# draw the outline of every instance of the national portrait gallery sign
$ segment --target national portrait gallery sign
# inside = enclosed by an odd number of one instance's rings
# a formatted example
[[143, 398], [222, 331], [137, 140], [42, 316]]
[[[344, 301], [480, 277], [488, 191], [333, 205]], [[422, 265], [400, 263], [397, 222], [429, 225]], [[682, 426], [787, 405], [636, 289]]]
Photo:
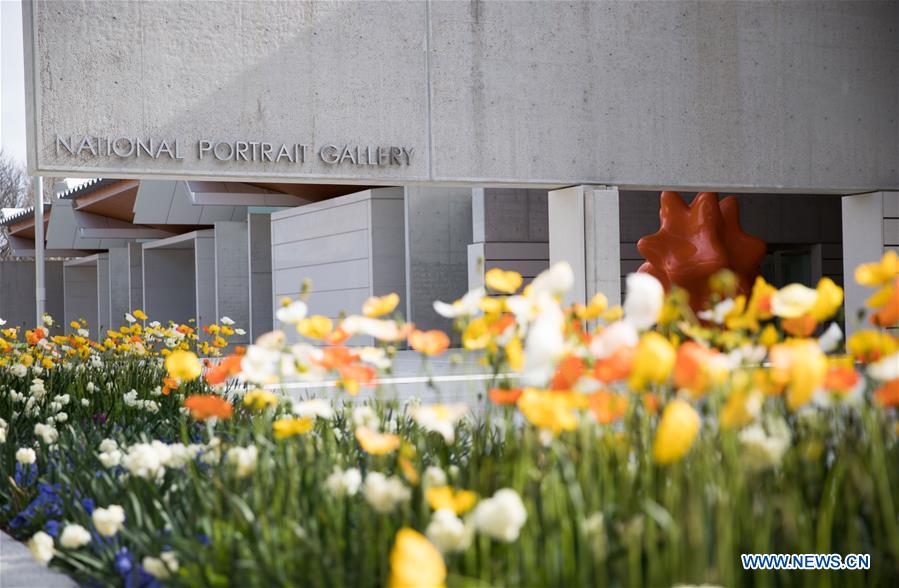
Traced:
[[314, 160], [320, 163], [331, 166], [410, 166], [415, 148], [405, 145], [393, 145], [338, 143], [314, 144], [310, 142], [300, 143], [291, 143], [244, 140], [223, 141], [208, 139], [189, 141], [178, 138], [162, 138], [119, 136], [63, 135], [55, 134], [55, 154], [62, 157], [135, 159], [182, 161], [189, 158], [199, 161], [266, 163], [285, 165], [301, 165]]

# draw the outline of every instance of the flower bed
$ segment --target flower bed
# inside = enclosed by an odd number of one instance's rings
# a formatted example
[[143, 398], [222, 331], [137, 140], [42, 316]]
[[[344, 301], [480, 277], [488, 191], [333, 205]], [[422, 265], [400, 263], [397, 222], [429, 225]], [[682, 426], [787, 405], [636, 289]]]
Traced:
[[[624, 307], [609, 308], [601, 295], [586, 304], [563, 309], [558, 298], [572, 283], [571, 269], [557, 264], [521, 292], [521, 275], [493, 270], [487, 274], [488, 291], [475, 290], [454, 303], [435, 303], [436, 311], [455, 320], [464, 350], [449, 350], [449, 337], [388, 318], [398, 303], [396, 295], [368, 300], [361, 312], [338, 321], [308, 314], [303, 300], [287, 301], [277, 314], [284, 327], [297, 330], [305, 342], [290, 344], [280, 331], [204, 367], [197, 355], [216, 356], [236, 329], [227, 319], [206, 327], [152, 323], [137, 310], [127, 326], [92, 341], [81, 323], [70, 336], [50, 337], [46, 328], [4, 330], [0, 346], [0, 526], [29, 545], [37, 560], [63, 570], [86, 585], [274, 586], [279, 585], [344, 586], [518, 585], [535, 586], [718, 584], [895, 584], [899, 578], [899, 449], [896, 408], [899, 403], [899, 340], [873, 327], [858, 332], [844, 346], [833, 316], [841, 309], [842, 290], [826, 278], [814, 290], [793, 284], [778, 290], [758, 279], [748, 297], [735, 295], [734, 279], [725, 272], [712, 278], [713, 299], [699, 321], [679, 289], [665, 295], [658, 281], [646, 274], [631, 275]], [[462, 406], [387, 399], [378, 384], [402, 344], [428, 359], [446, 353], [476, 353], [492, 378], [482, 393]], [[870, 553], [868, 571], [743, 571], [741, 553]], [[856, 272], [859, 282], [879, 288], [869, 302], [874, 326], [893, 326], [899, 318], [899, 259], [892, 253]], [[276, 386], [285, 379], [337, 382], [328, 399], [289, 399]], [[352, 349], [345, 344], [352, 335], [374, 336], [378, 346]], [[376, 400], [353, 399], [362, 387], [373, 388]]]

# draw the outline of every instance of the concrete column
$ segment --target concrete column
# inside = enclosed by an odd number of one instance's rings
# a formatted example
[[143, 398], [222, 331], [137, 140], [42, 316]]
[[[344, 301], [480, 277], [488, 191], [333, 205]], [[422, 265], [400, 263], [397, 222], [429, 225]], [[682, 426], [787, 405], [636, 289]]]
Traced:
[[468, 246], [472, 239], [472, 190], [465, 188], [430, 188], [406, 187], [405, 193], [406, 318], [422, 329], [439, 328], [446, 331], [451, 331], [451, 321], [439, 316], [433, 309], [433, 300], [452, 301], [464, 295], [468, 288]]
[[[234, 320], [237, 326], [248, 332], [250, 321], [249, 246], [247, 222], [241, 221], [220, 222], [214, 223], [216, 315], [217, 319], [226, 316]], [[247, 334], [241, 336], [235, 335], [231, 340], [234, 344], [245, 345], [250, 341]]]
[[130, 242], [127, 247], [129, 262], [129, 310], [144, 309], [143, 290], [143, 270], [142, 263], [143, 261], [142, 248], [140, 244], [135, 242]]
[[864, 302], [874, 291], [870, 288], [858, 285], [854, 279], [854, 271], [860, 264], [879, 260], [886, 250], [899, 251], [899, 191], [883, 191], [842, 197], [842, 216], [845, 305], [845, 322], [847, 337], [866, 325], [857, 318], [864, 307]]
[[194, 243], [194, 266], [196, 305], [195, 317], [198, 325], [212, 324], [218, 320], [216, 304], [216, 275], [215, 252], [215, 237], [211, 234], [198, 233]]
[[617, 189], [589, 186], [577, 186], [549, 192], [549, 252], [550, 264], [565, 260], [570, 264], [574, 272], [574, 285], [565, 302], [569, 303], [584, 303], [599, 292], [603, 292], [612, 304], [620, 303], [620, 249], [618, 195]]
[[248, 224], [247, 239], [248, 243], [249, 303], [249, 325], [248, 330], [251, 341], [255, 341], [257, 337], [273, 329], [272, 258], [271, 214], [265, 213], [249, 213], [248, 218]]
[[64, 291], [64, 322], [66, 326], [66, 332], [71, 332], [70, 322], [77, 320], [85, 319], [93, 336], [97, 336], [99, 332], [98, 316], [97, 269], [95, 264], [78, 265], [66, 262], [63, 269]]
[[97, 280], [97, 326], [100, 332], [104, 332], [111, 327], [112, 324], [110, 303], [111, 299], [110, 276], [109, 259], [108, 253], [104, 252], [97, 254], [96, 270]]
[[114, 328], [120, 326], [124, 321], [124, 314], [138, 307], [131, 308], [130, 299], [131, 288], [130, 284], [131, 270], [130, 250], [128, 246], [122, 247], [110, 248], [108, 252], [109, 276], [109, 301], [110, 327]]

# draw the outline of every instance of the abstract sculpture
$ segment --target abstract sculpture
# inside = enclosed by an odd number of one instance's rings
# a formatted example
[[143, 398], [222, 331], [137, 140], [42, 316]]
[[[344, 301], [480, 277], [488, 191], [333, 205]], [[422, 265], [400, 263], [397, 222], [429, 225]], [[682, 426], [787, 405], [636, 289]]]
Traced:
[[766, 251], [765, 241], [744, 233], [740, 225], [738, 202], [735, 196], [729, 196], [719, 201], [717, 192], [700, 192], [689, 206], [677, 192], [666, 191], [661, 194], [660, 218], [661, 227], [657, 233], [641, 238], [636, 247], [647, 261], [637, 270], [654, 275], [668, 291], [673, 284], [689, 292], [691, 305], [696, 311], [704, 307], [710, 292], [709, 277], [725, 268], [731, 270], [738, 278], [737, 293], [748, 295]]

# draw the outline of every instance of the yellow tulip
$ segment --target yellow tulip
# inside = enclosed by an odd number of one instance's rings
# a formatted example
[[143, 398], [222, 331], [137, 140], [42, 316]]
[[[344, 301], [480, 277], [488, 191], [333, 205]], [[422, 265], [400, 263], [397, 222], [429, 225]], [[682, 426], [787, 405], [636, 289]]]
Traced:
[[439, 551], [421, 534], [409, 528], [402, 528], [397, 533], [395, 542], [390, 554], [390, 574], [388, 582], [389, 588], [442, 588], [445, 584], [447, 572], [445, 564]]
[[668, 379], [674, 367], [676, 358], [676, 351], [670, 342], [660, 334], [650, 331], [643, 335], [638, 344], [628, 385], [634, 390], [642, 390], [651, 384], [662, 384]]
[[395, 451], [401, 445], [401, 440], [397, 435], [380, 433], [367, 427], [358, 427], [355, 431], [355, 437], [364, 451], [372, 455], [383, 455]]
[[843, 299], [843, 290], [829, 278], [826, 277], [819, 280], [816, 290], [817, 294], [817, 298], [814, 304], [808, 312], [811, 317], [817, 322], [823, 321], [834, 315], [842, 305]]
[[768, 324], [762, 331], [757, 342], [766, 348], [776, 344], [779, 338], [779, 333], [773, 324]]
[[772, 364], [771, 377], [775, 382], [788, 386], [786, 401], [788, 408], [794, 411], [810, 401], [815, 391], [823, 385], [827, 372], [827, 358], [815, 340], [792, 340], [791, 341], [773, 346], [768, 354]]
[[431, 508], [436, 511], [441, 509], [452, 510], [458, 515], [462, 514], [468, 511], [473, 507], [477, 500], [477, 493], [467, 490], [455, 490], [449, 486], [443, 486], [429, 488], [426, 493], [426, 497]]
[[863, 264], [858, 267], [855, 272], [855, 280], [861, 285], [873, 287], [876, 286], [881, 286], [890, 282], [899, 274], [899, 255], [894, 251], [891, 250], [886, 252], [880, 261]]
[[379, 317], [391, 313], [398, 305], [400, 299], [397, 293], [391, 293], [381, 297], [370, 297], [363, 303], [362, 310], [364, 315], [371, 318]]
[[165, 359], [165, 367], [169, 376], [179, 381], [187, 381], [196, 379], [202, 374], [202, 366], [200, 361], [194, 353], [187, 351], [174, 351]]
[[663, 464], [669, 464], [680, 460], [690, 449], [699, 431], [700, 425], [700, 418], [698, 413], [687, 401], [676, 399], [667, 404], [662, 414], [655, 436], [653, 446], [653, 457], [656, 463]]
[[243, 402], [245, 406], [261, 411], [270, 406], [276, 406], [278, 403], [278, 398], [274, 393], [261, 389], [253, 389], [244, 396]]
[[142, 310], [139, 309], [135, 310], [131, 313], [136, 319], [140, 320], [146, 320], [149, 318], [148, 317]]
[[505, 346], [506, 358], [510, 369], [515, 372], [519, 372], [523, 369], [524, 361], [523, 347], [520, 338], [516, 336], [512, 336]]
[[463, 332], [462, 339], [464, 348], [470, 350], [485, 349], [491, 340], [491, 334], [489, 330], [489, 323], [486, 317], [479, 317], [468, 323]]
[[512, 294], [518, 290], [522, 284], [523, 280], [522, 276], [518, 272], [510, 271], [505, 271], [497, 267], [486, 272], [485, 277], [485, 282], [488, 287], [495, 291], [507, 294]]
[[876, 361], [881, 358], [891, 355], [899, 350], [899, 340], [886, 332], [871, 330], [864, 330], [854, 333], [847, 341], [847, 351], [858, 360], [866, 363]]
[[608, 306], [608, 298], [601, 292], [595, 295], [586, 306], [578, 304], [574, 306], [575, 315], [581, 320], [595, 320], [602, 316]]
[[759, 329], [759, 321], [772, 318], [770, 305], [772, 297], [778, 291], [760, 276], [755, 280], [748, 303], [743, 296], [738, 296], [735, 300], [735, 308], [726, 316], [726, 326], [730, 329], [747, 329], [754, 332]]
[[771, 298], [771, 309], [774, 315], [783, 318], [797, 318], [808, 313], [816, 304], [818, 297], [818, 292], [798, 283], [794, 283], [784, 287], [777, 291]]
[[308, 433], [313, 427], [313, 420], [309, 417], [302, 417], [300, 418], [285, 418], [279, 419], [273, 422], [273, 428], [275, 439], [284, 439], [295, 435]]
[[316, 339], [323, 339], [330, 333], [333, 327], [332, 319], [319, 315], [315, 315], [303, 319], [298, 322], [296, 328], [298, 333], [305, 337]]
[[577, 417], [574, 411], [577, 403], [573, 392], [566, 392], [543, 390], [529, 388], [524, 390], [518, 400], [517, 405], [522, 414], [536, 427], [557, 434], [563, 431], [574, 430], [577, 426]]
[[479, 301], [478, 306], [485, 314], [491, 315], [497, 315], [501, 313], [504, 307], [504, 301], [500, 298], [484, 297]]

